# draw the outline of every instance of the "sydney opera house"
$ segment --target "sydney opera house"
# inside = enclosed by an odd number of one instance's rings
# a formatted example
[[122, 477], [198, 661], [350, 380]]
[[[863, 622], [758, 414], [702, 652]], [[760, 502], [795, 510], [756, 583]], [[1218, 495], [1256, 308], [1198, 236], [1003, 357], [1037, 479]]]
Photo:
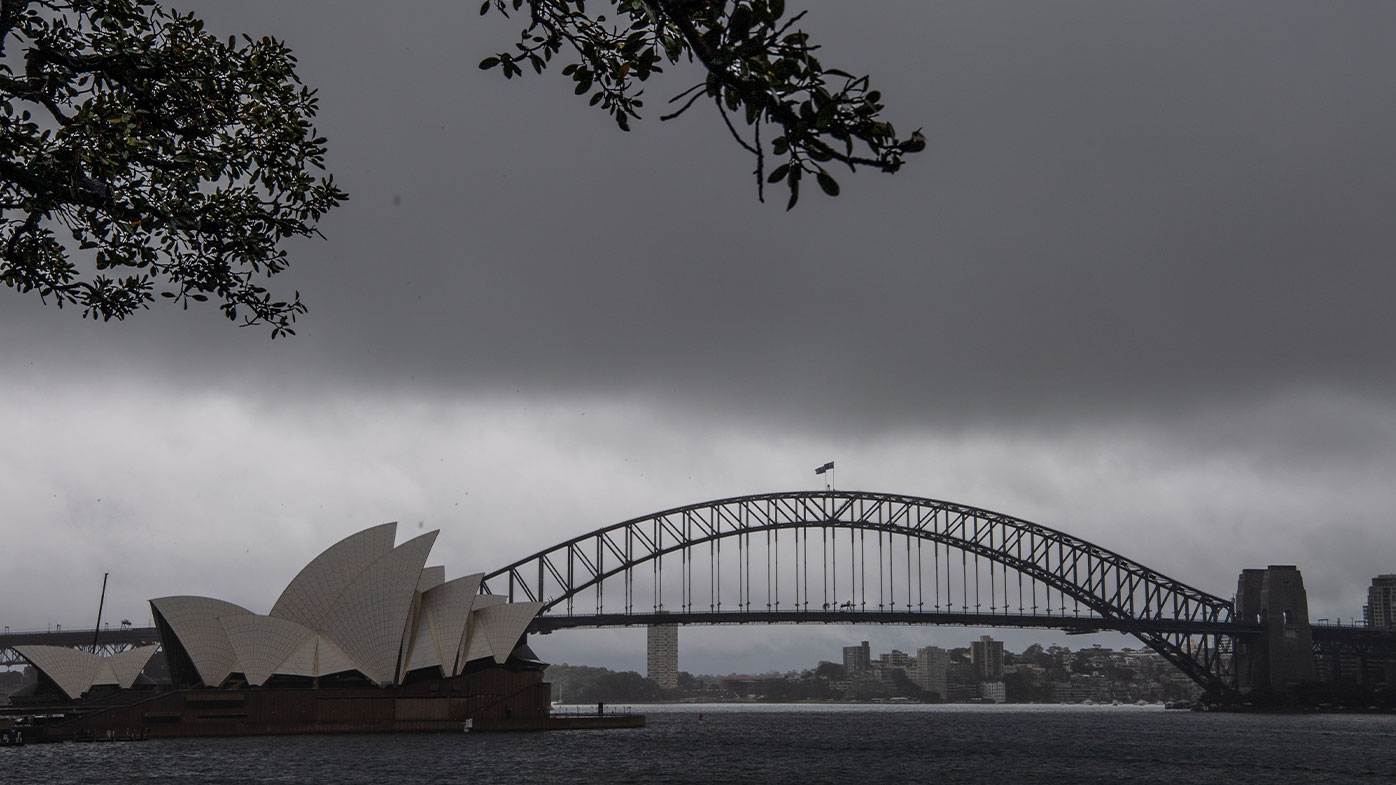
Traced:
[[[168, 596], [149, 601], [161, 643], [106, 656], [65, 647], [27, 646], [17, 649], [40, 673], [38, 690], [75, 707], [51, 731], [74, 736], [95, 731], [159, 736], [354, 731], [460, 730], [465, 721], [515, 723], [547, 718], [549, 697], [540, 664], [524, 642], [525, 632], [542, 603], [509, 603], [500, 597], [479, 593], [482, 573], [447, 580], [444, 566], [425, 566], [437, 532], [422, 535], [395, 546], [396, 525], [389, 523], [352, 534], [317, 556], [293, 578], [266, 614], [206, 596]], [[168, 684], [155, 684], [143, 674], [158, 649], [168, 668]]]

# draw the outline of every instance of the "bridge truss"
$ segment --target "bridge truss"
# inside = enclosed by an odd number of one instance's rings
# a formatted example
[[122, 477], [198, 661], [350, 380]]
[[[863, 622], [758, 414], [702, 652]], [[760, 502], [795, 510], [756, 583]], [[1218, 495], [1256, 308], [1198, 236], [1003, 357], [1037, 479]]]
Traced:
[[1236, 688], [1230, 646], [1241, 626], [1232, 620], [1232, 602], [1169, 578], [1119, 554], [1057, 530], [987, 510], [939, 500], [891, 494], [831, 490], [750, 495], [685, 506], [607, 526], [529, 556], [486, 576], [481, 590], [517, 601], [544, 601], [545, 608], [532, 629], [542, 632], [569, 627], [667, 623], [954, 623], [978, 626], [1054, 627], [1071, 631], [1118, 630], [1133, 634], [1210, 692], [1219, 694]]

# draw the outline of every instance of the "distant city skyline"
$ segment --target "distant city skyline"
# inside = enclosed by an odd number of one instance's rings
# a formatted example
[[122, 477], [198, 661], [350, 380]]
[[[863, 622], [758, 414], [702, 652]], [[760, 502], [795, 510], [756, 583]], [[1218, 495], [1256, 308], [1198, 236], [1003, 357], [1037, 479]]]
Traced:
[[[782, 673], [813, 668], [822, 660], [841, 662], [843, 649], [867, 639], [871, 655], [896, 649], [910, 653], [928, 645], [944, 649], [969, 648], [970, 643], [986, 633], [1003, 644], [1007, 651], [1021, 651], [1035, 643], [1046, 647], [1056, 645], [1079, 649], [1097, 645], [1112, 648], [1144, 648], [1144, 644], [1132, 636], [1110, 633], [1095, 635], [1069, 635], [1055, 631], [1000, 628], [981, 629], [951, 626], [933, 627], [892, 627], [881, 625], [810, 626], [805, 635], [785, 635], [783, 640], [795, 640], [797, 644], [788, 650], [778, 650], [767, 642], [771, 625], [746, 625], [739, 628], [690, 626], [682, 628], [678, 659], [678, 671], [719, 676]], [[570, 630], [543, 636], [530, 636], [530, 646], [546, 661], [562, 664], [595, 666], [646, 674], [647, 665], [647, 631], [643, 628], [622, 628], [606, 630]], [[549, 652], [562, 653], [562, 647], [550, 647], [550, 639], [562, 637], [577, 638], [566, 646], [567, 657], [550, 657]], [[633, 652], [625, 650], [633, 643]]]

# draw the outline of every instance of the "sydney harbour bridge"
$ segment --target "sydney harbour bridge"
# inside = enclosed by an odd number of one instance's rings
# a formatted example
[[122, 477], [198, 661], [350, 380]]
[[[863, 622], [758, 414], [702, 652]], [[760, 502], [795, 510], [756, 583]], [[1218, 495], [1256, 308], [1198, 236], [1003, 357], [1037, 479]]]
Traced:
[[[1314, 655], [1343, 655], [1384, 660], [1396, 657], [1396, 632], [1310, 623], [1301, 579], [1293, 566], [1243, 571], [1236, 596], [1228, 599], [1187, 585], [1126, 556], [1055, 529], [988, 510], [940, 500], [885, 493], [825, 490], [760, 494], [692, 504], [621, 522], [574, 537], [487, 574], [480, 592], [546, 604], [529, 631], [544, 634], [572, 628], [667, 624], [812, 623], [1048, 628], [1077, 632], [1117, 631], [1134, 635], [1213, 695], [1313, 677]], [[94, 630], [9, 634], [0, 637], [0, 664], [17, 660], [11, 647], [28, 643], [93, 646]], [[110, 650], [159, 641], [152, 628], [107, 630], [95, 639]]]

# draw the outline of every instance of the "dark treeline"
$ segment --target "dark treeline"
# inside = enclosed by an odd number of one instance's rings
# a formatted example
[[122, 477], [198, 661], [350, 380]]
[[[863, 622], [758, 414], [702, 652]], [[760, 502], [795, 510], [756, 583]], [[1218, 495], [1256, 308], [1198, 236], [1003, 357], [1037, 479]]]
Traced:
[[617, 672], [601, 667], [561, 665], [548, 666], [544, 678], [551, 683], [553, 699], [569, 703], [585, 704], [601, 702], [652, 702], [678, 699], [673, 690], [667, 690], [651, 680], [633, 671]]

